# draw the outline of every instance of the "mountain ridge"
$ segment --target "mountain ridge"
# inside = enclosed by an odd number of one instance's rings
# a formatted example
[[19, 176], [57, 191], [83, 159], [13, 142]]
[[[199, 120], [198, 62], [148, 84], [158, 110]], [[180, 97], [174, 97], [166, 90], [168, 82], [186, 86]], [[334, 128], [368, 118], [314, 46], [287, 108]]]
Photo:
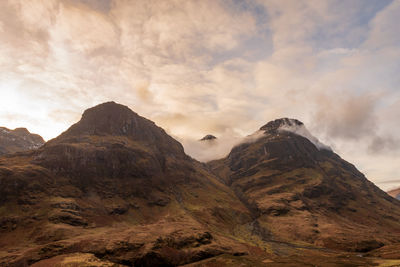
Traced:
[[108, 101], [83, 112], [82, 119], [59, 136], [36, 150], [0, 157], [0, 252], [0, 265], [11, 266], [63, 264], [64, 260], [74, 258], [81, 264], [92, 262], [125, 266], [177, 266], [186, 264], [232, 265], [258, 266], [268, 261], [272, 266], [321, 264], [328, 261], [340, 264], [356, 263], [367, 266], [375, 262], [374, 258], [360, 258], [354, 253], [385, 253], [396, 249], [395, 244], [400, 242], [400, 203], [379, 190], [351, 165], [329, 150], [320, 149], [308, 139], [291, 131], [266, 131], [260, 138], [233, 148], [227, 157], [207, 164], [199, 162], [186, 155], [181, 144], [152, 122], [138, 115], [127, 107]]

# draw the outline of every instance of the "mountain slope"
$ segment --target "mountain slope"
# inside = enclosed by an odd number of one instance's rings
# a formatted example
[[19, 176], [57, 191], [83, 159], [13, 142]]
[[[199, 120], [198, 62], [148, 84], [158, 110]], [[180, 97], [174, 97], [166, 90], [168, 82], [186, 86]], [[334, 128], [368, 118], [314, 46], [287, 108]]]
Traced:
[[266, 239], [285, 241], [305, 242], [330, 248], [357, 251], [367, 251], [395, 241], [400, 241], [400, 202], [390, 197], [365, 178], [355, 167], [341, 158], [309, 134], [302, 123], [296, 120], [286, 118], [273, 121], [261, 127], [257, 135], [262, 132], [262, 137], [253, 142], [244, 143], [235, 147], [226, 158], [208, 163], [209, 167], [228, 185], [232, 188], [258, 219], [257, 220], [264, 230]]
[[0, 155], [24, 151], [38, 148], [44, 144], [44, 141], [42, 137], [36, 134], [32, 134], [25, 128], [16, 128], [15, 130], [11, 130], [4, 127], [0, 127]]
[[0, 230], [0, 248], [14, 251], [0, 256], [0, 263], [31, 264], [55, 256], [68, 253], [90, 253], [100, 259], [130, 265], [147, 266], [158, 265], [173, 266], [198, 260], [220, 254], [243, 250], [243, 245], [238, 244], [230, 237], [236, 229], [251, 222], [250, 213], [229, 188], [221, 183], [200, 164], [186, 155], [181, 145], [152, 122], [141, 117], [124, 106], [109, 102], [85, 111], [80, 121], [58, 137], [48, 142], [38, 150], [0, 159]]

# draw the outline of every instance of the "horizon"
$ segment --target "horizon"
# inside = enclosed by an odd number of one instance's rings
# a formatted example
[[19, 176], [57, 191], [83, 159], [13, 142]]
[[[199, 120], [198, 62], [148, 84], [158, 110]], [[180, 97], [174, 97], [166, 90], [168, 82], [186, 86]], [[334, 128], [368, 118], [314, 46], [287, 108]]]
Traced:
[[53, 0], [44, 2], [2, 1], [0, 5], [0, 126], [11, 129], [23, 127], [42, 136], [46, 141], [59, 135], [79, 119], [84, 110], [107, 101], [121, 103], [140, 115], [151, 120], [184, 145], [185, 151], [198, 149], [195, 142], [207, 134], [215, 135], [224, 143], [219, 155], [248, 134], [252, 134], [267, 122], [279, 118], [287, 117], [301, 120], [312, 134], [343, 158], [356, 166], [367, 178], [386, 191], [400, 186], [400, 121], [400, 92], [399, 88], [400, 58], [400, 29], [397, 24], [400, 7], [400, 0], [314, 1], [163, 1], [75, 0], [63, 1]]

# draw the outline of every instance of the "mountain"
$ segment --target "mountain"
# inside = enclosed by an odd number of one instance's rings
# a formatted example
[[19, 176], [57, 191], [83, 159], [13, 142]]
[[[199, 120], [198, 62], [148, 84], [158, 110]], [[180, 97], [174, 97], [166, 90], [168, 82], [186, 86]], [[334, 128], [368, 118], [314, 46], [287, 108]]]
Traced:
[[394, 189], [387, 192], [388, 194], [394, 198], [398, 199], [399, 201], [400, 199], [400, 188], [396, 188], [398, 189]]
[[32, 134], [25, 128], [16, 128], [15, 130], [11, 130], [4, 127], [0, 127], [0, 155], [24, 151], [38, 148], [45, 143], [42, 137], [36, 134]]
[[200, 139], [200, 141], [210, 141], [215, 140], [218, 138], [210, 134], [209, 134]]
[[303, 123], [297, 120], [284, 118], [266, 123], [257, 133], [260, 138], [251, 142], [246, 142], [235, 147], [226, 158], [208, 163], [209, 167], [229, 186], [249, 209], [263, 229], [265, 239], [289, 242], [305, 242], [329, 248], [362, 252], [377, 248], [393, 241], [400, 242], [400, 202], [392, 198], [369, 181], [351, 164], [342, 159], [329, 148], [321, 143], [307, 131]]
[[110, 101], [85, 111], [80, 121], [58, 137], [48, 142], [38, 150], [16, 155], [8, 155], [0, 159], [0, 251], [10, 251], [0, 255], [0, 265], [17, 266], [42, 262], [59, 255], [81, 253], [105, 262], [109, 261], [130, 266], [173, 266], [199, 260], [221, 254], [241, 252], [246, 248], [230, 237], [235, 230], [251, 222], [250, 212], [246, 208], [227, 186], [223, 184], [202, 165], [185, 154], [182, 146], [152, 122], [140, 116], [124, 106]]
[[110, 102], [86, 110], [79, 121], [55, 139], [51, 140], [38, 149], [0, 157], [0, 266], [181, 266], [302, 266], [332, 264], [329, 266], [371, 266], [380, 263], [396, 263], [394, 259], [386, 260], [386, 254], [397, 251], [396, 245], [400, 240], [400, 203], [378, 189], [351, 165], [309, 136], [300, 122], [292, 120], [277, 120], [266, 125], [245, 143], [233, 148], [228, 157], [208, 164], [199, 162], [186, 155], [181, 144], [152, 122], [140, 116], [125, 106]]

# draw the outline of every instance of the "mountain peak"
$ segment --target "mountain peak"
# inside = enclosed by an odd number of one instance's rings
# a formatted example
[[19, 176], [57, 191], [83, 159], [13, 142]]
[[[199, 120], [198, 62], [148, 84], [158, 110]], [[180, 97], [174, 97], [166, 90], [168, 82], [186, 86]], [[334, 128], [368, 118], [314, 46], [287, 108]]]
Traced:
[[281, 118], [269, 122], [260, 128], [260, 130], [269, 131], [275, 131], [284, 126], [303, 126], [304, 124], [300, 121], [296, 119], [288, 118]]
[[80, 121], [76, 123], [54, 140], [57, 144], [58, 142], [67, 143], [74, 140], [80, 140], [80, 137], [95, 136], [99, 136], [118, 137], [123, 136], [133, 141], [144, 143], [152, 147], [156, 147], [160, 150], [165, 151], [175, 151], [178, 153], [183, 153], [183, 148], [181, 144], [167, 134], [163, 129], [159, 127], [153, 122], [139, 115], [126, 106], [112, 102], [107, 102], [88, 109], [84, 112]]
[[73, 125], [66, 131], [56, 138], [50, 141], [37, 153], [36, 162], [41, 165], [52, 169], [58, 172], [63, 172], [67, 170], [68, 175], [85, 176], [86, 178], [108, 176], [115, 177], [136, 176], [140, 175], [144, 176], [161, 172], [167, 156], [181, 159], [186, 157], [182, 145], [170, 136], [153, 122], [137, 114], [126, 106], [111, 101], [86, 110], [83, 114], [81, 120]]
[[124, 112], [129, 113], [134, 113], [133, 111], [126, 106], [121, 104], [119, 104], [113, 101], [109, 101], [101, 104], [99, 104], [84, 111], [83, 116], [87, 116], [89, 114], [96, 112], [100, 112], [105, 111], [109, 113], [111, 112], [115, 112], [124, 113]]
[[68, 129], [62, 136], [67, 137], [73, 136], [90, 135], [134, 136], [141, 135], [140, 132], [146, 132], [150, 126], [151, 129], [155, 126], [154, 123], [138, 115], [126, 106], [112, 102], [107, 102], [85, 110], [80, 121]]
[[[126, 106], [112, 102], [105, 102], [107, 103], [100, 104], [85, 111], [82, 116], [81, 122], [85, 124], [90, 127], [94, 131], [90, 134], [100, 134], [123, 135], [127, 135], [129, 130], [132, 126], [136, 120], [141, 117]], [[144, 118], [141, 119], [145, 120]]]
[[200, 139], [200, 141], [211, 141], [216, 139], [218, 138], [213, 135], [209, 134]]
[[312, 143], [320, 150], [322, 149], [332, 151], [332, 148], [326, 145], [319, 141], [316, 137], [311, 134], [305, 126], [304, 123], [296, 119], [286, 118], [277, 119], [269, 122], [265, 125], [259, 129], [265, 133], [273, 134], [285, 132], [301, 136], [307, 139]]

